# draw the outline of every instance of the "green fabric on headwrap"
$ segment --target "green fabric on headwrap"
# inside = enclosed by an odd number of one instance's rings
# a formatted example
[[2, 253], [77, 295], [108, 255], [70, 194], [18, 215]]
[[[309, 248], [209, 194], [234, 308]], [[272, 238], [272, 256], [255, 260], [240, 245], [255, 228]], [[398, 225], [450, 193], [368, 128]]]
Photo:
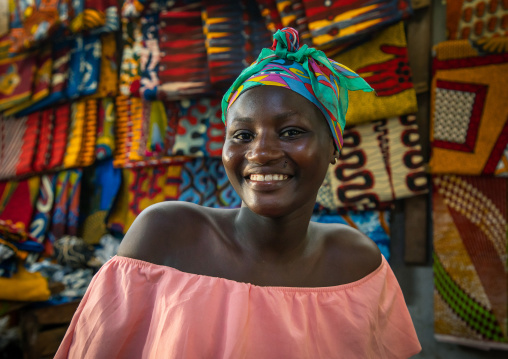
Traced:
[[300, 48], [298, 34], [293, 28], [285, 28], [274, 33], [274, 42], [271, 49], [266, 48], [262, 50], [257, 60], [242, 72], [224, 96], [222, 100], [222, 119], [225, 125], [227, 111], [241, 93], [253, 87], [261, 85], [270, 85], [281, 86], [295, 91], [315, 104], [324, 115], [332, 132], [337, 149], [342, 149], [342, 134], [345, 124], [345, 117], [348, 105], [348, 90], [374, 91], [359, 75], [346, 67], [326, 57], [323, 52], [305, 45]]

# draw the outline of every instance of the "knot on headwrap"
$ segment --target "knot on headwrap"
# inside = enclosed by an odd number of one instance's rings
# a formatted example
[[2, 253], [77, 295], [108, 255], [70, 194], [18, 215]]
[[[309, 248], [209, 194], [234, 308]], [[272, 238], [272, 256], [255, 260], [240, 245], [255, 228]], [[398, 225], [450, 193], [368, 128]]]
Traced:
[[274, 40], [271, 49], [276, 52], [285, 49], [290, 52], [295, 52], [299, 50], [299, 37], [298, 32], [294, 29], [290, 27], [286, 27], [274, 33], [273, 38]]
[[298, 32], [294, 29], [289, 27], [277, 31], [273, 36], [274, 41], [271, 49], [266, 48], [262, 50], [257, 60], [242, 72], [224, 96], [222, 100], [222, 119], [225, 125], [227, 110], [236, 100], [240, 94], [253, 87], [263, 85], [281, 86], [294, 91], [311, 101], [323, 114], [331, 130], [337, 150], [341, 150], [343, 141], [342, 134], [345, 124], [345, 117], [348, 105], [348, 90], [354, 90], [373, 91], [366, 81], [357, 74], [345, 66], [327, 58], [323, 52], [305, 45], [300, 48]]

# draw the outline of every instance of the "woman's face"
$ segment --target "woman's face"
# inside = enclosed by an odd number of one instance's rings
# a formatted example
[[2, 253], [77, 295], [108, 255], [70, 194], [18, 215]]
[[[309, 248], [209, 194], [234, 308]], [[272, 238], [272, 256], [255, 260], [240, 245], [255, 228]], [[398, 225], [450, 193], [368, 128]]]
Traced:
[[222, 154], [223, 161], [229, 180], [245, 204], [255, 213], [269, 217], [280, 217], [301, 208], [313, 208], [318, 190], [322, 183], [329, 164], [333, 161], [336, 154], [331, 134], [326, 121], [320, 111], [309, 101], [302, 96], [290, 90], [281, 87], [264, 85], [256, 87], [247, 91], [238, 98], [228, 111], [227, 116], [226, 138]]

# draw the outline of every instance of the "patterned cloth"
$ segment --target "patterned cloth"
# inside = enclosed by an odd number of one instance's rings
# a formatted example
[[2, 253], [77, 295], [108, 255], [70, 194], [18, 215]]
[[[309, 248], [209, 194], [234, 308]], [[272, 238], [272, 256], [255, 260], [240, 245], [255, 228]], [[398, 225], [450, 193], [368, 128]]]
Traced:
[[139, 96], [140, 83], [141, 77], [140, 60], [142, 49], [142, 39], [141, 22], [138, 20], [134, 20], [129, 22], [122, 22], [122, 29], [123, 45], [122, 60], [120, 69], [119, 86], [119, 94], [126, 96]]
[[29, 227], [34, 209], [34, 205], [39, 192], [40, 181], [39, 177], [34, 177], [19, 181], [8, 181], [0, 182], [0, 220], [8, 220], [15, 224], [19, 224], [22, 231], [26, 231]]
[[367, 42], [335, 57], [334, 59], [349, 66], [367, 81], [374, 89], [376, 93], [368, 93], [357, 91], [350, 94], [349, 101], [350, 105], [347, 117], [347, 124], [358, 124], [391, 117], [416, 113], [417, 109], [416, 93], [411, 80], [411, 70], [409, 64], [404, 26], [403, 22], [398, 23], [379, 32]]
[[225, 172], [221, 159], [213, 158], [199, 158], [187, 162], [183, 165], [182, 172], [182, 180], [180, 190], [179, 200], [190, 202], [213, 208], [236, 208], [241, 206], [241, 200], [231, 185]]
[[342, 214], [338, 214], [331, 211], [323, 211], [318, 211], [313, 214], [311, 220], [320, 223], [338, 223], [348, 225], [360, 231], [376, 243], [384, 257], [388, 260], [390, 259], [390, 229], [389, 225], [391, 211], [372, 211], [350, 212]]
[[433, 173], [451, 173], [469, 175], [494, 174], [508, 176], [507, 157], [503, 154], [508, 145], [508, 108], [505, 104], [508, 100], [508, 53], [480, 56], [467, 40], [456, 40], [441, 43], [435, 47], [436, 56], [433, 63], [434, 75], [432, 82], [431, 113], [431, 125], [430, 134], [432, 149], [432, 157], [430, 161], [430, 168]]
[[122, 169], [122, 181], [115, 204], [108, 218], [108, 228], [112, 231], [125, 234], [138, 214], [147, 207], [155, 203], [165, 201], [178, 199], [181, 179], [182, 165], [158, 165], [160, 166], [134, 168], [130, 169]]
[[56, 175], [42, 175], [40, 183], [40, 190], [36, 202], [34, 214], [30, 227], [30, 234], [35, 238], [38, 243], [45, 243], [45, 254], [47, 255], [52, 253], [52, 247], [48, 248], [48, 243], [45, 239], [51, 222], [51, 216], [54, 203], [55, 187]]
[[471, 0], [472, 1], [458, 0], [448, 0], [446, 8], [447, 32], [449, 40], [464, 39], [470, 39], [481, 52], [485, 53], [508, 52], [508, 3], [501, 1]]
[[372, 34], [387, 26], [409, 17], [412, 13], [411, 3], [407, 0], [376, 0], [367, 2], [360, 0], [343, 0], [333, 1], [311, 0], [303, 0], [309, 28], [312, 36], [312, 41], [315, 46], [328, 46], [332, 44], [356, 41], [363, 38], [364, 34]]
[[417, 124], [414, 116], [377, 121], [360, 126], [356, 126], [346, 129], [344, 137], [344, 147], [336, 164], [330, 166], [324, 182], [318, 194], [317, 203], [326, 208], [333, 209], [338, 208], [356, 210], [379, 209], [389, 207], [394, 199], [398, 199], [427, 192], [427, 181], [419, 139]]
[[112, 157], [115, 150], [115, 135], [114, 130], [116, 114], [115, 113], [115, 106], [113, 98], [104, 98], [99, 101], [99, 105], [97, 121], [97, 139], [95, 152], [97, 160], [103, 160]]
[[12, 57], [10, 56], [0, 57], [0, 112], [6, 109], [29, 99], [32, 94], [32, 84], [36, 69], [36, 57], [29, 53], [24, 54]]
[[433, 177], [434, 266], [434, 311], [435, 331], [437, 339], [473, 345], [488, 345], [492, 342], [506, 342], [508, 338], [506, 330], [507, 312], [506, 221], [507, 207], [506, 203], [507, 185], [505, 180], [492, 178], [445, 175]]
[[20, 153], [24, 154], [27, 157], [33, 157], [33, 153], [22, 152], [24, 135], [26, 133], [28, 125], [27, 126], [28, 121], [26, 117], [18, 119], [12, 118], [11, 117], [3, 118], [0, 114], [0, 179], [7, 179], [16, 176], [18, 167], [23, 169], [27, 166], [20, 160]]
[[342, 135], [345, 124], [345, 117], [348, 106], [348, 90], [355, 90], [372, 91], [371, 87], [358, 75], [346, 67], [326, 57], [324, 53], [304, 45], [300, 49], [298, 33], [293, 28], [286, 28], [274, 34], [274, 42], [271, 49], [263, 49], [256, 61], [243, 71], [223, 97], [222, 104], [222, 120], [226, 123], [226, 112], [242, 92], [256, 86], [265, 85], [280, 86], [295, 91], [316, 105], [327, 121], [333, 136], [336, 147], [340, 151], [343, 142]]
[[160, 13], [159, 46], [161, 52], [159, 77], [161, 84], [158, 89], [158, 99], [177, 99], [183, 96], [191, 96], [208, 92], [210, 87], [210, 78], [205, 41], [205, 35], [203, 31], [202, 15], [199, 6], [197, 9], [164, 11]]
[[82, 186], [82, 192], [91, 194], [88, 198], [83, 198], [80, 204], [81, 208], [85, 208], [86, 212], [83, 227], [82, 239], [89, 244], [98, 244], [102, 236], [107, 233], [106, 223], [106, 219], [112, 207], [121, 183], [121, 170], [113, 168], [112, 160], [100, 161], [96, 166], [85, 172], [84, 179]]

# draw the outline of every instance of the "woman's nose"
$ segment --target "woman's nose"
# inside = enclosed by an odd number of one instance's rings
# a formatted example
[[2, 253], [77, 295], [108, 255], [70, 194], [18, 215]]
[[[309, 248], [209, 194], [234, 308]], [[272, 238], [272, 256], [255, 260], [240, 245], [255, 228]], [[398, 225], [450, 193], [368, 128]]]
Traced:
[[251, 143], [251, 148], [247, 151], [246, 155], [246, 159], [251, 162], [254, 162], [260, 164], [265, 164], [270, 162], [273, 160], [277, 160], [283, 157], [284, 154], [281, 147], [279, 141], [271, 136], [262, 135], [257, 135]]

